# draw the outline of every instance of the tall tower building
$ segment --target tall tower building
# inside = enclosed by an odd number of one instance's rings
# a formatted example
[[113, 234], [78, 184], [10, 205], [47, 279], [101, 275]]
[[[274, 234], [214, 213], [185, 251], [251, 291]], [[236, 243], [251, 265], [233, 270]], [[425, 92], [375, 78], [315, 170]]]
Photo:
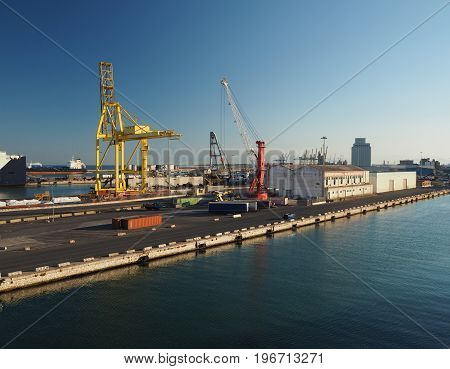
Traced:
[[351, 160], [352, 165], [363, 167], [371, 167], [371, 148], [370, 143], [366, 143], [366, 138], [355, 138], [355, 141], [352, 147]]

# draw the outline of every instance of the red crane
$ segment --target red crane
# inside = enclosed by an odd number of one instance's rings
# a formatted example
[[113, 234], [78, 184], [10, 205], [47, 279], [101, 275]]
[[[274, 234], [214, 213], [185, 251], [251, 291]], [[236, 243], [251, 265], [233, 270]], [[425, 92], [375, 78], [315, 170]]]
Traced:
[[[264, 182], [265, 176], [265, 164], [264, 157], [265, 143], [259, 136], [256, 129], [248, 118], [241, 112], [237, 100], [230, 87], [227, 79], [223, 78], [221, 82], [226, 94], [228, 103], [230, 106], [234, 119], [236, 125], [240, 134], [247, 152], [252, 160], [252, 161], [256, 161], [255, 175], [249, 189], [250, 194], [261, 200], [266, 200], [268, 197]], [[250, 144], [249, 131], [256, 139], [257, 150]]]

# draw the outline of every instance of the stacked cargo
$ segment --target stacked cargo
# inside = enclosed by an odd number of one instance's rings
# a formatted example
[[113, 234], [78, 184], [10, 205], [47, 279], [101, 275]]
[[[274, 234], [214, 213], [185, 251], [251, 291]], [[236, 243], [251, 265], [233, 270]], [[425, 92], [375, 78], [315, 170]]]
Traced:
[[121, 218], [116, 218], [112, 219], [112, 227], [115, 229], [120, 229], [129, 230], [142, 228], [154, 226], [162, 224], [162, 215], [152, 215], [150, 216], [140, 216]]

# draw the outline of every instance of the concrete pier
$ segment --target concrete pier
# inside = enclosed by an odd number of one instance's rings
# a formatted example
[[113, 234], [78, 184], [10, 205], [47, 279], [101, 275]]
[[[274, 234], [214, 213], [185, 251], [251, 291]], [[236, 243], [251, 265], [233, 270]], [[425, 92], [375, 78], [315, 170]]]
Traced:
[[[203, 222], [203, 229], [208, 230], [208, 234], [193, 236], [184, 230], [179, 234], [184, 236], [183, 240], [171, 239], [171, 233], [164, 232], [165, 243], [157, 243], [157, 237], [139, 243], [127, 244], [127, 248], [120, 252], [111, 252], [113, 247], [109, 248], [110, 253], [105, 256], [91, 255], [86, 255], [74, 261], [73, 252], [56, 252], [58, 260], [41, 254], [41, 258], [33, 259], [22, 258], [17, 265], [23, 264], [24, 268], [9, 271], [0, 277], [0, 293], [91, 273], [136, 263], [144, 262], [225, 244], [231, 243], [284, 231], [294, 230], [298, 228], [349, 217], [401, 205], [445, 195], [449, 193], [448, 189], [442, 190], [419, 191], [400, 197], [390, 196], [379, 198], [373, 197], [364, 201], [343, 202], [321, 206], [304, 208], [303, 211], [295, 211], [305, 215], [290, 221], [280, 220], [282, 212], [293, 212], [287, 207], [282, 207], [278, 209], [261, 211], [260, 216], [253, 215], [245, 223], [240, 219], [228, 217], [226, 222], [211, 220], [207, 214], [204, 220], [211, 221], [206, 228]], [[263, 220], [272, 218], [277, 220], [268, 223]], [[235, 229], [236, 223], [246, 227]], [[1, 251], [0, 260], [4, 256], [7, 251]], [[215, 233], [211, 232], [214, 228], [221, 231]], [[26, 255], [32, 255], [33, 250], [29, 250]], [[125, 235], [119, 240], [127, 240]], [[193, 231], [200, 228], [191, 227]], [[37, 260], [43, 264], [36, 265]], [[11, 257], [12, 265], [15, 259]], [[170, 225], [170, 218], [166, 223]]]

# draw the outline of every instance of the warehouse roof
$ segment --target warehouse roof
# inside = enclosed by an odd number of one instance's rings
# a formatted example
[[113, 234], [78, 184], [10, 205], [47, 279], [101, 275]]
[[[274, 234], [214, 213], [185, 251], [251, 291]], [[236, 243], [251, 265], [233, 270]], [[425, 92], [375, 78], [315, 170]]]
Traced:
[[280, 164], [279, 166], [285, 167], [291, 169], [295, 169], [305, 167], [313, 168], [322, 170], [326, 172], [338, 172], [365, 171], [363, 168], [352, 165], [306, 165]]
[[325, 171], [341, 172], [358, 171], [364, 171], [364, 169], [353, 165], [311, 165], [314, 167], [321, 169]]

